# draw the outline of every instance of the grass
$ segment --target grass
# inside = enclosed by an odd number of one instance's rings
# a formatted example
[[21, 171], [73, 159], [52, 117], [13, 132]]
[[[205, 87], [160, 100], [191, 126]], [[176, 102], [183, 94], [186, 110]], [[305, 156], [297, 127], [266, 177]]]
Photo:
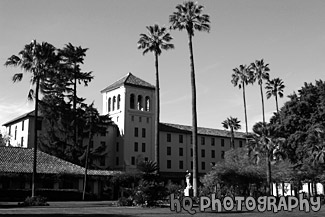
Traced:
[[[93, 217], [97, 216], [102, 217], [124, 217], [141, 216], [150, 217], [148, 216], [169, 217], [192, 216], [183, 210], [181, 213], [172, 212], [169, 208], [152, 208], [130, 207], [114, 207], [108, 202], [49, 202], [50, 206], [46, 207], [15, 207], [11, 206], [6, 208], [0, 208], [0, 216], [14, 216], [29, 217], [34, 216], [38, 217], [49, 216], [55, 216], [59, 217], [63, 216], [74, 217]], [[318, 217], [325, 216], [325, 206], [322, 206], [321, 210], [318, 212], [311, 211], [310, 213], [302, 212], [298, 210], [291, 212], [282, 211], [277, 213], [269, 212], [260, 213], [256, 211], [252, 212], [214, 212], [209, 211], [205, 212], [201, 212], [197, 209], [195, 216], [200, 217], [238, 217], [244, 216], [251, 217], [278, 217], [287, 216], [285, 217], [296, 216], [300, 217], [307, 216], [311, 216]]]

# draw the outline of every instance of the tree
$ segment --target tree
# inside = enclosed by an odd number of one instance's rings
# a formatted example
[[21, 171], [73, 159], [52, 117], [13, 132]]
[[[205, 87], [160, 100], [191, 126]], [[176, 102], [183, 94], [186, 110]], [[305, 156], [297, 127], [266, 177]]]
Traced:
[[[37, 130], [39, 102], [39, 92], [42, 91], [42, 85], [45, 83], [49, 73], [52, 73], [56, 71], [58, 61], [58, 57], [55, 52], [56, 50], [54, 46], [46, 42], [42, 42], [42, 44], [37, 43], [35, 39], [29, 44], [25, 45], [24, 49], [19, 52], [19, 56], [13, 55], [5, 61], [5, 66], [9, 66], [20, 67], [23, 71], [31, 73], [31, 85], [36, 86], [35, 91], [31, 88], [28, 94], [29, 99], [35, 98], [35, 108], [34, 131], [34, 145], [33, 164], [32, 187], [32, 197], [36, 196], [35, 195], [36, 172], [37, 158], [37, 147], [38, 139]], [[23, 77], [23, 73], [17, 73], [12, 78], [13, 82], [21, 81]]]
[[230, 116], [230, 117], [226, 119], [226, 120], [222, 122], [223, 127], [226, 129], [230, 129], [231, 135], [231, 144], [233, 149], [235, 148], [234, 139], [234, 131], [241, 129], [240, 121], [235, 118], [234, 118]]
[[260, 161], [261, 156], [265, 156], [267, 169], [267, 174], [266, 191], [267, 195], [270, 195], [270, 189], [272, 181], [271, 168], [271, 161], [278, 159], [280, 155], [284, 158], [282, 149], [283, 143], [286, 141], [282, 138], [276, 137], [275, 129], [272, 125], [260, 122], [257, 122], [253, 127], [253, 133], [248, 135], [248, 145], [249, 155], [253, 157], [257, 165]]
[[276, 78], [271, 80], [270, 80], [266, 82], [266, 87], [265, 87], [267, 91], [266, 92], [267, 99], [268, 99], [273, 96], [275, 97], [277, 113], [279, 112], [278, 105], [278, 95], [281, 99], [283, 96], [283, 90], [285, 87], [282, 80], [280, 78]]
[[263, 123], [265, 123], [265, 117], [264, 106], [263, 87], [263, 80], [269, 80], [269, 75], [268, 71], [270, 71], [268, 64], [264, 64], [264, 60], [262, 58], [261, 60], [257, 60], [253, 63], [251, 63], [252, 70], [254, 71], [253, 78], [254, 83], [257, 79], [257, 81], [260, 86], [261, 97], [262, 105]]
[[89, 82], [93, 79], [92, 72], [81, 72], [80, 65], [81, 64], [83, 64], [84, 58], [86, 56], [86, 52], [89, 48], [85, 48], [85, 49], [80, 46], [78, 47], [74, 46], [70, 43], [67, 43], [64, 48], [59, 50], [59, 54], [61, 58], [61, 60], [64, 65], [64, 69], [68, 71], [70, 78], [67, 80], [70, 81], [73, 85], [73, 94], [72, 98], [73, 104], [74, 118], [73, 122], [74, 128], [74, 140], [75, 146], [77, 143], [77, 137], [78, 139], [77, 130], [77, 102], [83, 101], [82, 99], [78, 99], [77, 94], [77, 82], [81, 83], [82, 81], [86, 87], [87, 86]]
[[173, 39], [167, 31], [165, 27], [160, 27], [156, 24], [153, 26], [147, 26], [148, 34], [140, 34], [140, 38], [138, 42], [138, 49], [143, 49], [143, 56], [148, 52], [153, 52], [155, 59], [156, 78], [155, 99], [155, 115], [156, 113], [155, 120], [155, 160], [157, 164], [159, 172], [159, 132], [160, 110], [160, 96], [159, 92], [160, 90], [159, 81], [158, 60], [158, 56], [160, 56], [163, 50], [167, 50], [175, 48], [173, 44], [168, 43]]
[[197, 196], [197, 184], [198, 168], [197, 131], [197, 121], [196, 98], [196, 93], [195, 74], [194, 63], [193, 50], [192, 39], [195, 30], [200, 31], [204, 31], [209, 32], [210, 28], [210, 17], [206, 14], [202, 14], [203, 6], [198, 4], [197, 2], [189, 1], [183, 3], [176, 6], [176, 12], [169, 16], [169, 20], [171, 24], [171, 29], [177, 29], [181, 31], [185, 29], [188, 35], [188, 40], [190, 55], [191, 82], [192, 96], [192, 125], [193, 147], [193, 192], [194, 196]]
[[245, 85], [247, 85], [250, 83], [252, 83], [252, 72], [250, 68], [245, 65], [240, 65], [239, 68], [237, 68], [233, 69], [232, 79], [231, 82], [235, 87], [238, 85], [239, 89], [243, 88], [243, 94], [244, 108], [245, 118], [246, 130], [246, 134], [248, 134], [247, 112], [246, 108]]

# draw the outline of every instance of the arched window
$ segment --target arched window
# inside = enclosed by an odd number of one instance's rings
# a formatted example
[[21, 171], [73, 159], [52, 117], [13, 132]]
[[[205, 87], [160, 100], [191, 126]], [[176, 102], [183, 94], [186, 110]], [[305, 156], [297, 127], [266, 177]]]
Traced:
[[113, 100], [112, 109], [114, 112], [115, 108], [116, 102], [116, 97], [114, 95]]
[[145, 111], [150, 111], [150, 99], [147, 95], [145, 98]]
[[117, 100], [117, 108], [119, 111], [120, 107], [120, 102], [121, 100], [120, 95], [118, 95]]
[[138, 95], [138, 100], [137, 104], [138, 110], [142, 110], [141, 111], [143, 110], [142, 97], [141, 95]]
[[107, 103], [108, 108], [108, 112], [112, 111], [111, 110], [111, 98], [108, 99], [108, 105]]
[[130, 97], [130, 108], [133, 109], [135, 108], [135, 98], [134, 94], [131, 94]]

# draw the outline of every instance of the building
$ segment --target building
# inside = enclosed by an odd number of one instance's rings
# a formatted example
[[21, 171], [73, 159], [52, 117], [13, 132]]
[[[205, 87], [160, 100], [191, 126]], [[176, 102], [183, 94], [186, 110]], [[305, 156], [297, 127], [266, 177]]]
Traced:
[[[107, 146], [107, 154], [104, 160], [104, 166], [116, 170], [129, 171], [136, 170], [138, 162], [148, 160], [154, 160], [154, 145], [155, 95], [155, 86], [137, 77], [130, 73], [101, 91], [103, 101], [102, 114], [110, 116], [117, 127], [107, 130], [107, 135], [96, 135], [94, 139], [94, 148], [105, 143]], [[160, 171], [166, 178], [171, 179], [184, 178], [185, 171], [193, 169], [192, 160], [191, 127], [183, 125], [166, 123], [159, 123], [160, 148], [159, 152], [160, 158]], [[223, 158], [226, 151], [230, 149], [230, 135], [229, 131], [207, 128], [198, 127], [198, 138], [199, 174], [207, 173], [215, 163]], [[15, 146], [26, 147], [32, 147], [33, 113], [28, 113], [4, 124], [7, 128], [7, 132], [11, 135], [11, 144]], [[235, 132], [235, 147], [242, 147], [245, 143], [244, 133]]]

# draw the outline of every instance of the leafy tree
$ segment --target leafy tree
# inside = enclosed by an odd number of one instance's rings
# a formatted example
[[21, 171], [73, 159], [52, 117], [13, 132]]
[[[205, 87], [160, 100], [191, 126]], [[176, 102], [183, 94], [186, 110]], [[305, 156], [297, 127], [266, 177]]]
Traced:
[[196, 198], [197, 195], [197, 182], [198, 170], [197, 137], [197, 121], [196, 98], [196, 93], [195, 74], [194, 63], [193, 50], [192, 39], [195, 30], [200, 31], [204, 31], [209, 32], [210, 28], [210, 17], [206, 14], [202, 14], [203, 6], [198, 4], [197, 2], [188, 1], [176, 6], [176, 10], [173, 14], [169, 16], [169, 20], [171, 24], [171, 29], [177, 29], [181, 31], [185, 29], [187, 31], [188, 37], [190, 56], [191, 79], [192, 95], [192, 119], [193, 153], [193, 193]]
[[260, 60], [256, 60], [255, 62], [251, 63], [251, 67], [254, 72], [253, 77], [253, 79], [254, 83], [257, 79], [257, 81], [260, 86], [261, 97], [262, 105], [263, 123], [265, 123], [265, 117], [264, 106], [263, 87], [263, 80], [269, 80], [269, 73], [268, 73], [270, 70], [268, 66], [268, 64], [264, 64], [264, 60], [262, 59]]
[[10, 135], [9, 135], [5, 133], [0, 132], [0, 146], [5, 146], [9, 143], [10, 139]]
[[267, 91], [266, 92], [267, 99], [271, 98], [273, 96], [275, 97], [277, 113], [279, 112], [278, 105], [278, 95], [281, 99], [283, 96], [283, 90], [285, 87], [282, 80], [279, 78], [275, 78], [266, 82], [266, 87], [265, 87]]
[[245, 84], [246, 86], [250, 83], [252, 83], [252, 72], [249, 66], [248, 67], [245, 65], [240, 65], [239, 68], [237, 68], [233, 69], [232, 79], [231, 82], [235, 87], [238, 85], [239, 89], [243, 88], [243, 94], [244, 108], [245, 118], [246, 130], [246, 134], [248, 134], [248, 129], [247, 116], [246, 105], [245, 88]]
[[261, 156], [265, 156], [267, 169], [266, 189], [267, 195], [270, 195], [270, 187], [272, 182], [271, 167], [271, 161], [276, 160], [280, 155], [283, 159], [284, 157], [282, 149], [282, 145], [285, 141], [283, 138], [275, 137], [276, 133], [275, 134], [275, 129], [272, 125], [268, 125], [261, 122], [257, 122], [253, 127], [253, 133], [248, 135], [248, 145], [249, 155], [253, 157], [255, 162], [258, 164], [260, 161]]
[[234, 139], [234, 131], [239, 130], [241, 128], [240, 121], [235, 118], [234, 118], [230, 116], [230, 117], [226, 119], [226, 120], [222, 122], [223, 127], [226, 129], [230, 129], [231, 135], [231, 142], [232, 148], [235, 148]]
[[[34, 131], [34, 145], [32, 185], [32, 197], [36, 196], [35, 195], [35, 186], [37, 158], [37, 146], [38, 140], [37, 129], [38, 129], [37, 125], [39, 105], [39, 92], [42, 91], [42, 85], [45, 83], [49, 73], [54, 73], [57, 69], [58, 59], [55, 50], [56, 50], [54, 46], [46, 42], [42, 42], [41, 45], [34, 40], [29, 44], [25, 45], [25, 47], [20, 51], [18, 55], [13, 55], [5, 61], [5, 66], [9, 66], [20, 67], [23, 71], [31, 73], [31, 79], [30, 81], [33, 86], [36, 86], [34, 92], [34, 89], [30, 89], [28, 96], [29, 99], [35, 98], [35, 108]], [[13, 82], [21, 81], [23, 77], [23, 73], [17, 73], [12, 78]]]
[[163, 49], [164, 50], [174, 49], [174, 44], [168, 43], [173, 39], [167, 31], [165, 27], [160, 27], [156, 24], [153, 26], [147, 26], [148, 34], [140, 34], [140, 38], [138, 42], [138, 49], [143, 49], [143, 56], [148, 52], [153, 52], [155, 59], [156, 78], [155, 99], [155, 112], [156, 116], [155, 125], [155, 160], [159, 169], [159, 130], [160, 108], [160, 96], [159, 92], [160, 88], [159, 83], [158, 58], [161, 54]]

